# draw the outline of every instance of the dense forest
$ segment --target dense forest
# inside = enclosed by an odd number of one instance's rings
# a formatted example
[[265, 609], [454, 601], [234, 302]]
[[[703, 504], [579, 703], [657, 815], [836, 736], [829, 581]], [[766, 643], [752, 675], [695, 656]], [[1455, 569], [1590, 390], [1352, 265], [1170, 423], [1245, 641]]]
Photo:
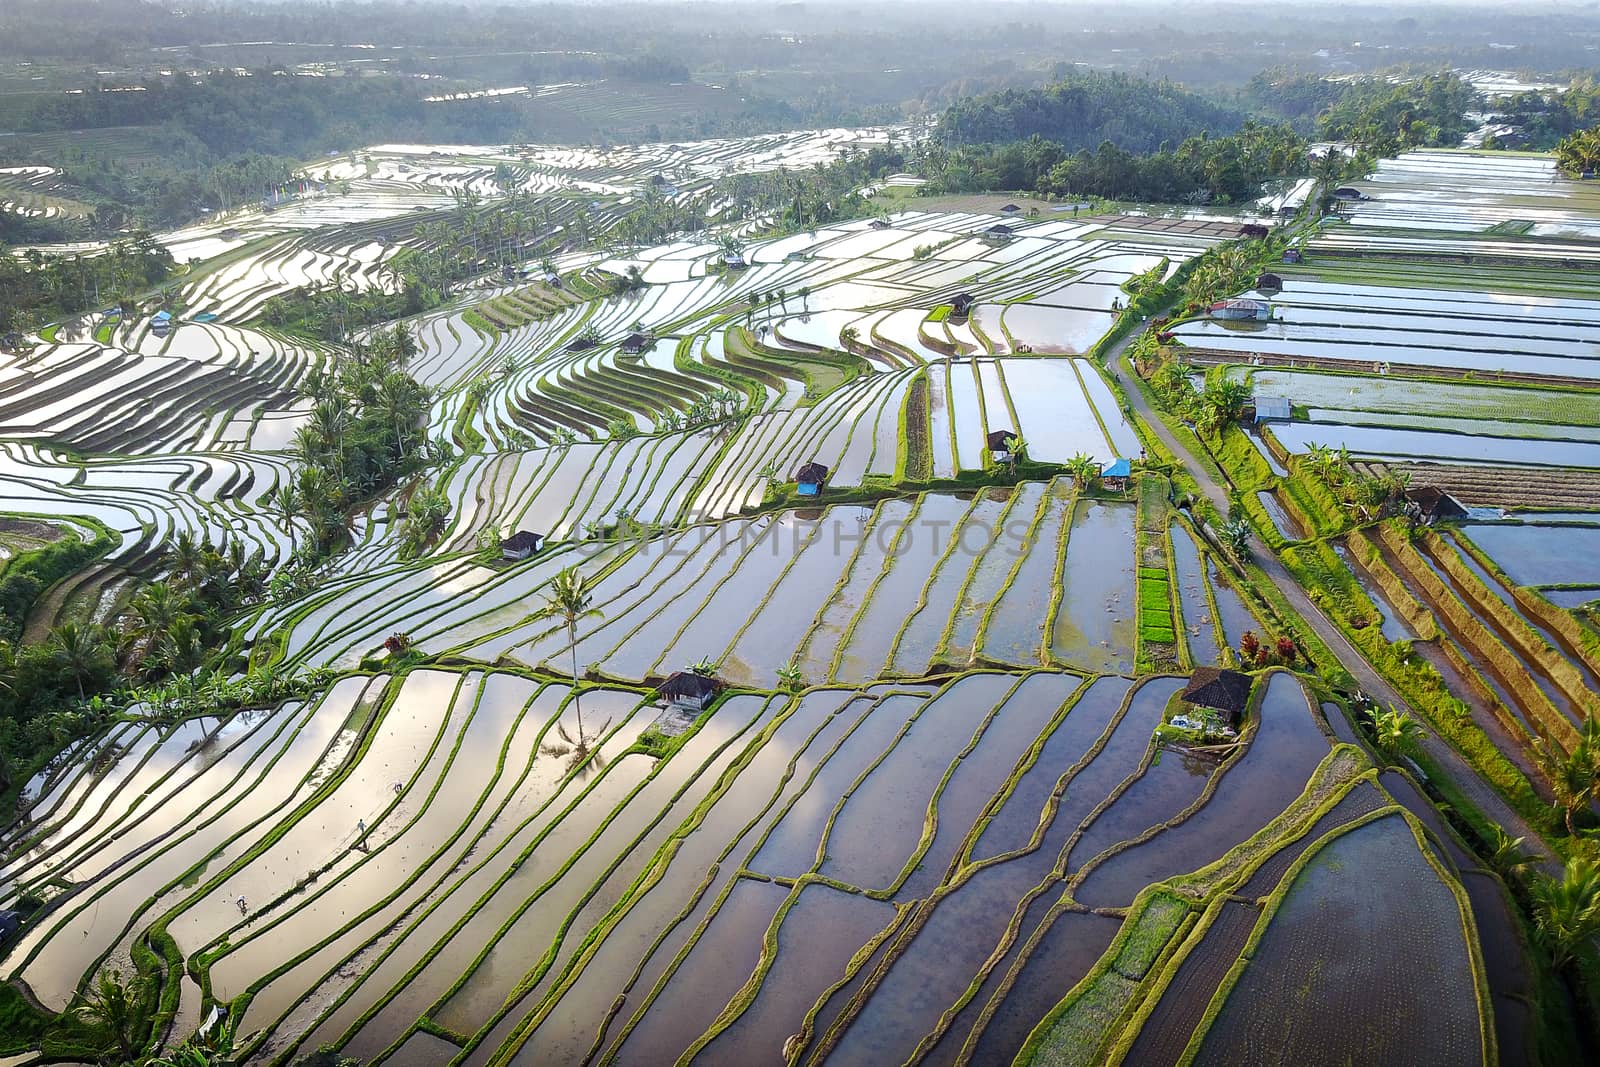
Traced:
[[1554, 148], [1565, 139], [1600, 120], [1600, 83], [1591, 75], [1574, 81], [1568, 89], [1556, 91], [1530, 91], [1497, 97], [1491, 101], [1492, 111], [1502, 117], [1502, 122], [1519, 127], [1520, 147], [1541, 150]]
[[34, 252], [18, 257], [0, 254], [0, 335], [119, 303], [131, 304], [141, 294], [165, 280], [174, 268], [172, 256], [145, 230], [114, 241], [103, 255], [51, 255]]
[[1309, 173], [1305, 139], [1286, 126], [1265, 126], [1249, 120], [1237, 134], [1221, 137], [1191, 136], [1174, 148], [1164, 145], [1155, 152], [1135, 153], [1108, 139], [1094, 149], [1068, 153], [1061, 145], [1037, 136], [1013, 144], [973, 146], [949, 150], [936, 146], [926, 153], [923, 166], [933, 192], [964, 192], [993, 189], [1028, 190], [1059, 197], [1089, 197], [1158, 203], [1233, 204], [1259, 197], [1262, 181]]
[[1166, 82], [1150, 82], [1120, 74], [1083, 71], [1045, 88], [1024, 91], [1010, 90], [957, 101], [939, 118], [936, 137], [948, 146], [1024, 141], [1037, 135], [1073, 153], [1109, 141], [1130, 152], [1146, 153], [1196, 134], [1229, 134], [1240, 127], [1247, 116]]

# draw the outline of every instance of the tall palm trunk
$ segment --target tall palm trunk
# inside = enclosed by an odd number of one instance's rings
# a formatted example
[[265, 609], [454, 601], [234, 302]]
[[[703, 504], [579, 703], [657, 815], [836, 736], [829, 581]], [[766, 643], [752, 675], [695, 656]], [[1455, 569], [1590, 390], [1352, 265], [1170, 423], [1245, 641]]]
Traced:
[[569, 635], [569, 645], [572, 659], [573, 691], [574, 706], [577, 719], [578, 735], [578, 747], [580, 752], [585, 752], [587, 747], [581, 708], [580, 682], [575, 628], [576, 618], [570, 615], [566, 618]]

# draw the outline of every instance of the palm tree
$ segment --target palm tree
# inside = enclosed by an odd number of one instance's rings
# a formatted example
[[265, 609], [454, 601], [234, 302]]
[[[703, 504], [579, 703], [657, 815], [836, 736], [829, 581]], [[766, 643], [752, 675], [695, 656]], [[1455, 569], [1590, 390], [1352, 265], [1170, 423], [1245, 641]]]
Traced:
[[1562, 810], [1568, 835], [1577, 835], [1577, 817], [1589, 808], [1600, 786], [1600, 761], [1592, 741], [1594, 719], [1590, 719], [1578, 743], [1570, 753], [1564, 753], [1547, 739], [1537, 739], [1534, 744], [1534, 753], [1553, 792], [1556, 806]]
[[1391, 756], [1400, 756], [1410, 751], [1422, 734], [1422, 727], [1411, 715], [1392, 707], [1387, 710], [1373, 713], [1371, 717], [1376, 743], [1380, 749]]
[[205, 658], [205, 644], [193, 617], [185, 615], [178, 618], [161, 638], [160, 644], [162, 660], [171, 671], [180, 675], [187, 675], [199, 667]]
[[123, 982], [119, 971], [113, 970], [99, 974], [85, 1001], [75, 1012], [78, 1018], [114, 1045], [122, 1063], [132, 1063], [140, 1050], [139, 1033], [145, 1021], [139, 989], [135, 983]]
[[157, 581], [148, 586], [131, 601], [130, 637], [136, 662], [145, 659], [154, 645], [183, 613], [185, 604], [168, 583]]
[[181, 530], [175, 539], [171, 551], [171, 558], [174, 571], [186, 582], [198, 570], [203, 554], [203, 548], [189, 530]]
[[51, 632], [48, 645], [52, 662], [75, 681], [80, 700], [86, 699], [85, 680], [92, 681], [109, 672], [112, 666], [110, 652], [100, 627], [92, 624], [85, 625], [69, 621], [63, 623]]
[[593, 588], [586, 576], [573, 566], [560, 571], [554, 578], [546, 595], [547, 604], [537, 617], [561, 617], [566, 627], [572, 659], [573, 696], [578, 732], [576, 748], [577, 759], [581, 760], [588, 753], [588, 740], [585, 733], [581, 708], [581, 676], [579, 670], [576, 626], [581, 619], [600, 613], [592, 607]]
[[1568, 861], [1561, 880], [1541, 876], [1532, 887], [1535, 927], [1539, 940], [1550, 953], [1553, 964], [1558, 968], [1570, 967], [1581, 956], [1594, 953], [1594, 939], [1600, 935], [1600, 866], [1587, 857], [1574, 857]]
[[1526, 839], [1522, 837], [1512, 838], [1501, 826], [1493, 825], [1491, 829], [1489, 861], [1492, 868], [1508, 881], [1520, 880], [1534, 864], [1534, 858], [1522, 849]]

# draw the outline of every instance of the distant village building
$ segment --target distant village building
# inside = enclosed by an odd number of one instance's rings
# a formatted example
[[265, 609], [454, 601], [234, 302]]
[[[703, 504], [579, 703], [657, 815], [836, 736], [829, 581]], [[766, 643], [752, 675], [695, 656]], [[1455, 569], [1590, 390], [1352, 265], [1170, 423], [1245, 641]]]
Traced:
[[1013, 203], [1009, 203], [1000, 209], [1002, 214], [1014, 215], [1019, 214], [1022, 210], [1019, 205]]
[[1336, 188], [1332, 194], [1335, 199], [1344, 202], [1355, 202], [1370, 199], [1366, 194], [1353, 187], [1346, 186]]
[[693, 671], [680, 671], [669, 676], [657, 690], [658, 697], [675, 707], [698, 712], [702, 711], [713, 701], [723, 688], [722, 682], [713, 677]]
[[1209, 667], [1198, 667], [1193, 672], [1180, 698], [1186, 703], [1218, 712], [1230, 726], [1237, 727], [1247, 709], [1251, 687], [1251, 677], [1241, 672], [1225, 668]]
[[21, 915], [15, 911], [0, 911], [0, 945], [4, 943], [19, 931], [21, 924]]
[[1422, 525], [1432, 526], [1440, 522], [1459, 521], [1468, 518], [1467, 510], [1450, 495], [1434, 486], [1421, 486], [1408, 489], [1406, 493], [1407, 509]]
[[983, 231], [983, 237], [993, 240], [1010, 240], [1014, 234], [1012, 227], [1002, 224], [996, 224]]
[[951, 311], [949, 317], [949, 321], [959, 324], [966, 321], [969, 316], [974, 300], [971, 294], [963, 292], [954, 297], [951, 303]]
[[870, 228], [874, 230], [887, 230], [891, 228], [890, 223], [884, 219], [876, 218], [869, 223]]
[[727, 270], [741, 270], [746, 269], [748, 265], [742, 254], [735, 252], [726, 253], [722, 258], [722, 262]]
[[520, 561], [528, 558], [539, 550], [544, 540], [542, 535], [529, 531], [522, 530], [499, 542], [503, 560]]
[[816, 461], [810, 461], [800, 467], [796, 474], [797, 488], [798, 494], [802, 496], [818, 496], [825, 484], [830, 472], [828, 467]]
[[1118, 492], [1124, 491], [1132, 474], [1131, 460], [1119, 457], [1102, 469], [1100, 477], [1102, 486], [1108, 490]]
[[569, 352], [580, 352], [589, 350], [595, 348], [599, 342], [594, 338], [586, 335], [581, 335], [567, 344], [566, 349]]
[[1246, 239], [1264, 239], [1269, 235], [1270, 229], [1265, 225], [1257, 223], [1244, 224], [1240, 229], [1239, 236]]
[[173, 317], [169, 311], [163, 310], [152, 317], [150, 330], [158, 336], [164, 336], [173, 328]]
[[1282, 278], [1277, 274], [1268, 272], [1261, 274], [1256, 278], [1254, 287], [1256, 291], [1266, 294], [1275, 294], [1281, 292], [1283, 287]]
[[1303, 262], [1303, 257], [1301, 252], [1297, 249], [1288, 249], [1283, 252], [1281, 259], [1282, 263], [1287, 264], [1299, 264]]
[[620, 347], [622, 352], [626, 354], [635, 355], [642, 353], [654, 343], [654, 339], [651, 335], [641, 332], [634, 332], [623, 340]]

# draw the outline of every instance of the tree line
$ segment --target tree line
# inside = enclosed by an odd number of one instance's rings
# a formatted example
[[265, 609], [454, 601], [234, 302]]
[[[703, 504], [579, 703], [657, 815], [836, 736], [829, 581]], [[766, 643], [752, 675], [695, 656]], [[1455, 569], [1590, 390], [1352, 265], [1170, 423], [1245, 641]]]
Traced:
[[1319, 139], [1353, 142], [1380, 155], [1392, 155], [1410, 148], [1456, 146], [1474, 126], [1466, 114], [1478, 104], [1478, 92], [1457, 74], [1448, 71], [1401, 79], [1370, 77], [1339, 81], [1273, 71], [1252, 78], [1245, 97], [1263, 111], [1289, 120]]
[[1155, 152], [1139, 154], [1107, 139], [1092, 150], [1069, 153], [1063, 145], [1037, 136], [1011, 144], [970, 146], [948, 151], [939, 145], [929, 146], [922, 161], [930, 192], [964, 192], [984, 190], [1030, 190], [1057, 197], [1083, 197], [1169, 203], [1224, 204], [1247, 202], [1260, 195], [1262, 181], [1310, 173], [1306, 140], [1287, 126], [1267, 126], [1249, 120], [1238, 133], [1221, 137], [1190, 136], [1174, 148], [1164, 144]]
[[1010, 89], [954, 101], [939, 119], [935, 137], [948, 146], [1026, 141], [1035, 136], [1060, 145], [1067, 153], [1091, 149], [1108, 140], [1132, 153], [1155, 153], [1163, 143], [1175, 143], [1198, 133], [1227, 134], [1241, 128], [1247, 116], [1237, 109], [1207, 99], [1169, 82], [1152, 82], [1117, 73], [1080, 72], [1044, 88], [1027, 90]]
[[104, 252], [81, 254], [47, 254], [32, 250], [18, 256], [0, 247], [0, 335], [36, 328], [40, 325], [119, 303], [131, 307], [139, 295], [169, 278], [175, 266], [172, 256], [147, 230], [114, 241]]

